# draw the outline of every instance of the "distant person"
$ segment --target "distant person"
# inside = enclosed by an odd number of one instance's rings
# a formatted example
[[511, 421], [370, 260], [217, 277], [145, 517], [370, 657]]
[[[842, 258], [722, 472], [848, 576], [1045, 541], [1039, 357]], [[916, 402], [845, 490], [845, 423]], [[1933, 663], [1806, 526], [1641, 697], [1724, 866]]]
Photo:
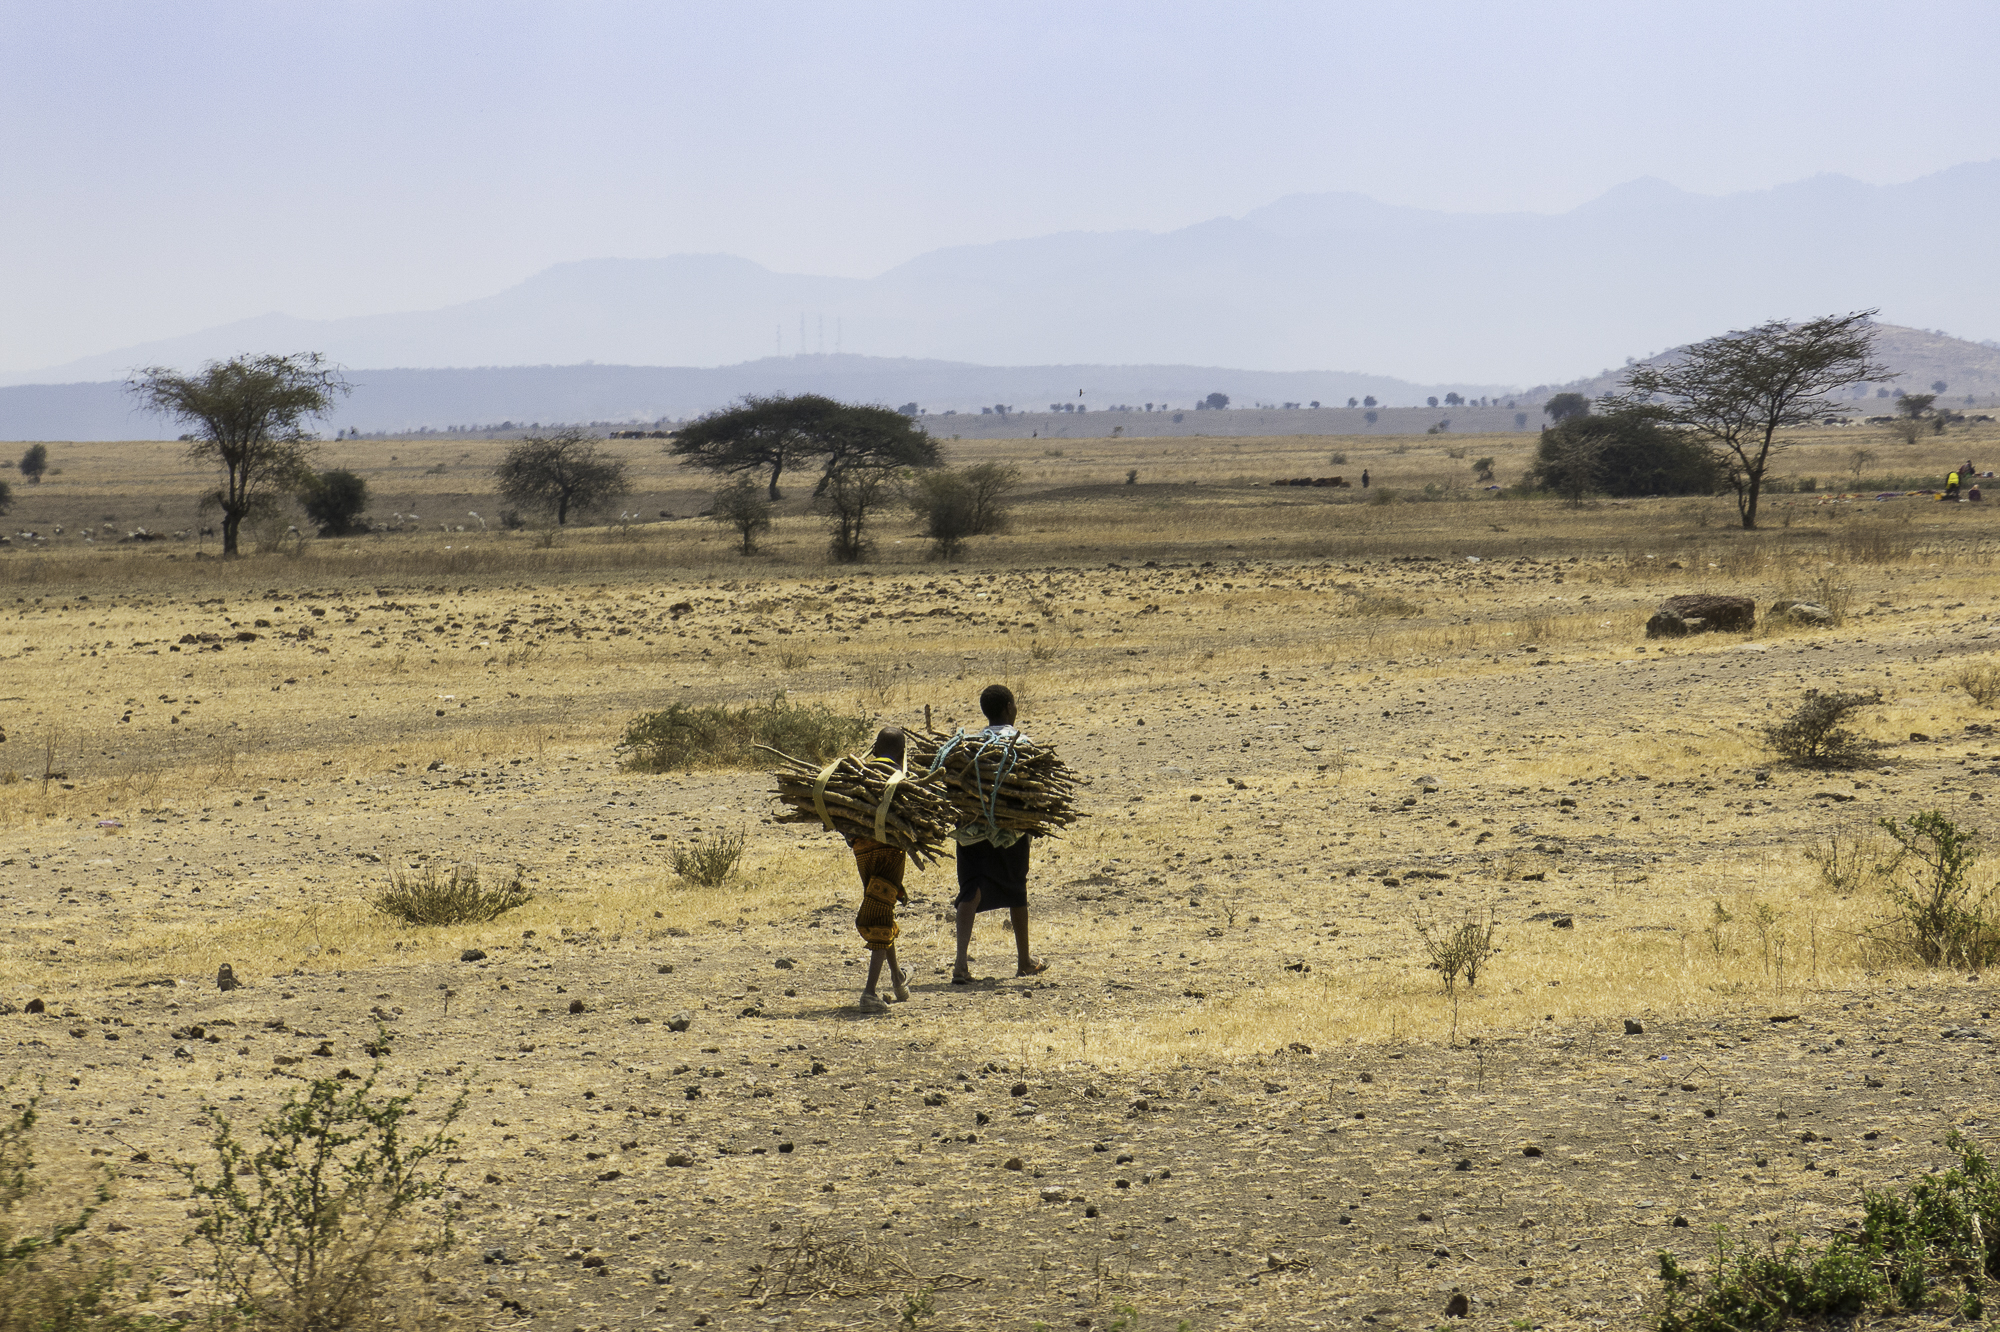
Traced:
[[1948, 476], [1943, 499], [1949, 500], [1954, 499], [1958, 496], [1960, 487], [1960, 473], [1954, 469]]
[[[973, 983], [968, 954], [977, 913], [1004, 908], [1009, 910], [1017, 949], [1017, 976], [1034, 976], [1048, 969], [1046, 964], [1031, 957], [1029, 943], [1029, 910], [1026, 896], [1030, 846], [1029, 834], [991, 828], [982, 819], [966, 825], [954, 834], [959, 892], [956, 902], [957, 953], [951, 980], [956, 985]], [[1022, 738], [1014, 724], [1017, 719], [1016, 699], [1006, 686], [994, 684], [982, 691], [979, 702], [988, 724], [978, 735], [982, 738], [1003, 742]]]
[[[894, 996], [899, 1002], [910, 1000], [906, 974], [899, 968], [893, 943], [901, 930], [895, 919], [894, 907], [908, 900], [903, 885], [906, 859], [904, 850], [857, 835], [847, 837], [863, 886], [863, 901], [855, 917], [855, 925], [871, 954], [866, 981], [857, 1006], [863, 1014], [887, 1013], [889, 1005], [879, 996], [877, 986], [886, 959]], [[906, 737], [899, 727], [885, 727], [879, 732], [866, 762], [901, 769], [906, 766]]]
[[1966, 498], [1970, 502], [1982, 502], [1982, 496], [1978, 485], [1975, 482], [1970, 488]]
[[1370, 487], [1370, 475], [1368, 470], [1365, 468], [1361, 476], [1361, 485], [1365, 492]]

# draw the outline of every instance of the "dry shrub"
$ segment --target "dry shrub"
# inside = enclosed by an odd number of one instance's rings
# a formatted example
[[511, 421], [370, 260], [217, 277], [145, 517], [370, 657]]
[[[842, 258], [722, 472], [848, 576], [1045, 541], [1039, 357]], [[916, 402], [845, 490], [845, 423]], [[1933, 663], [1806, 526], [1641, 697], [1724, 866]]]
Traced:
[[1907, 559], [1910, 553], [1910, 538], [1905, 534], [1896, 533], [1884, 522], [1864, 520], [1847, 526], [1831, 538], [1828, 543], [1829, 555], [1833, 558], [1855, 563], [1886, 564]]
[[1825, 693], [1809, 689], [1800, 707], [1785, 721], [1764, 727], [1765, 742], [1785, 760], [1800, 766], [1827, 769], [1859, 766], [1871, 760], [1880, 745], [1848, 730], [1840, 724], [1852, 711], [1881, 702], [1881, 693]]
[[703, 839], [692, 847], [676, 848], [670, 855], [670, 867], [676, 875], [700, 886], [713, 889], [721, 887], [735, 870], [741, 859], [747, 836], [740, 830], [734, 833], [720, 832]]
[[1396, 594], [1376, 591], [1349, 592], [1349, 599], [1338, 611], [1358, 618], [1407, 618], [1417, 614], [1420, 608], [1414, 603]]
[[630, 722], [618, 746], [627, 770], [658, 773], [702, 767], [752, 766], [761, 761], [752, 747], [762, 744], [801, 759], [823, 761], [849, 751], [873, 733], [873, 724], [865, 715], [838, 713], [823, 703], [795, 704], [781, 692], [768, 701], [733, 709], [725, 705], [699, 707], [677, 702], [666, 709], [641, 714]]
[[413, 1295], [434, 1257], [453, 1247], [455, 1208], [445, 1204], [450, 1153], [459, 1145], [450, 1130], [467, 1103], [464, 1091], [446, 1109], [430, 1136], [413, 1133], [414, 1093], [376, 1098], [376, 1072], [355, 1083], [325, 1077], [289, 1094], [249, 1137], [241, 1134], [218, 1106], [206, 1105], [201, 1112], [215, 1156], [211, 1170], [188, 1162], [175, 1167], [201, 1205], [192, 1239], [208, 1248], [211, 1281], [227, 1315], [222, 1326], [278, 1332], [321, 1332], [431, 1325], [435, 1320]]
[[1951, 678], [1950, 683], [1964, 690], [1973, 701], [1982, 707], [1991, 707], [2000, 697], [2000, 667], [1990, 662], [1964, 663]]
[[108, 1188], [100, 1175], [88, 1200], [65, 1200], [51, 1217], [29, 1218], [26, 1213], [39, 1187], [31, 1140], [40, 1096], [36, 1093], [0, 1117], [0, 1332], [82, 1332], [86, 1329], [123, 1329], [141, 1326], [141, 1321], [116, 1312], [112, 1296], [119, 1271], [113, 1262], [86, 1258], [73, 1243], [108, 1196]]
[[519, 866], [509, 874], [489, 882], [480, 868], [460, 863], [443, 872], [428, 866], [419, 871], [392, 870], [390, 888], [373, 900], [376, 908], [407, 924], [421, 926], [445, 926], [486, 922], [531, 900], [533, 893], [523, 882]]
[[977, 1285], [980, 1279], [946, 1271], [921, 1278], [901, 1252], [855, 1239], [831, 1236], [819, 1223], [802, 1224], [796, 1241], [770, 1244], [771, 1262], [752, 1265], [752, 1293], [770, 1297], [827, 1296], [846, 1299], [917, 1287], [931, 1291]]
[[1838, 828], [1823, 840], [1807, 848], [1804, 856], [1814, 867], [1824, 888], [1844, 896], [1873, 885], [1882, 874], [1884, 856], [1882, 844], [1871, 833], [1850, 828]]
[[2000, 926], [1992, 911], [1993, 885], [1976, 886], [1970, 877], [1977, 858], [1976, 836], [1935, 809], [1911, 816], [1906, 823], [1884, 818], [1880, 824], [1897, 846], [1893, 857], [1882, 871], [1896, 915], [1893, 941], [1928, 966], [1983, 967], [2000, 957]]

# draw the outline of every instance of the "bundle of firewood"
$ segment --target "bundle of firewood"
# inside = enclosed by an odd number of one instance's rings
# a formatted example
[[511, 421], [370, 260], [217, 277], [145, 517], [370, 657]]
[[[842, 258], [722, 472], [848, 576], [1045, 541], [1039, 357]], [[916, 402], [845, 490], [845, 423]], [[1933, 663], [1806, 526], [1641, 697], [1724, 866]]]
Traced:
[[897, 770], [885, 763], [865, 761], [867, 756], [847, 756], [825, 766], [797, 759], [765, 746], [757, 746], [781, 760], [773, 772], [778, 788], [776, 797], [790, 809], [777, 821], [818, 823], [840, 833], [884, 842], [907, 852], [919, 867], [937, 859], [954, 830], [962, 821], [948, 796], [942, 773], [925, 778], [923, 768], [913, 765], [890, 793]]
[[1004, 740], [975, 731], [946, 734], [933, 731], [910, 731], [908, 764], [915, 773], [937, 769], [936, 776], [944, 779], [943, 795], [951, 804], [957, 826], [991, 824], [1001, 830], [1052, 836], [1085, 815], [1073, 805], [1076, 787], [1082, 784], [1052, 749], [1019, 736]]

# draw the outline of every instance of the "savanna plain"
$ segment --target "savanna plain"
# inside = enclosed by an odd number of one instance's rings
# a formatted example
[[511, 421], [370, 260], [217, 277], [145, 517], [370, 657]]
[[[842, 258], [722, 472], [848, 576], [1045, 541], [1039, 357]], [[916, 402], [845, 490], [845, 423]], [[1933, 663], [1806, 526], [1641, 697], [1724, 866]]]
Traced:
[[[192, 540], [122, 541], [134, 528], [191, 529], [202, 477], [172, 443], [56, 444], [42, 485], [18, 484], [9, 526], [65, 534], [0, 552], [0, 1048], [13, 1104], [41, 1087], [35, 1152], [47, 1196], [111, 1179], [83, 1242], [127, 1265], [139, 1310], [197, 1318], [212, 1294], [184, 1236], [200, 1207], [173, 1164], [210, 1155], [204, 1105], [247, 1127], [314, 1078], [415, 1094], [418, 1124], [464, 1095], [446, 1196], [461, 1237], [404, 1305], [407, 1317], [487, 1327], [1352, 1328], [1645, 1326], [1660, 1302], [1659, 1251], [1702, 1268], [1720, 1222], [1751, 1243], [1851, 1226], [1863, 1189], [1895, 1189], [1949, 1162], [1948, 1132], [1992, 1140], [1994, 979], [1915, 962], [1867, 865], [1884, 849], [1876, 821], [1938, 809], [1965, 830], [1992, 832], [1996, 506], [1876, 499], [1850, 429], [1800, 434], [1778, 470], [1817, 489], [1768, 496], [1759, 531], [1741, 531], [1729, 498], [1563, 504], [1482, 490], [1470, 458], [1492, 453], [1503, 482], [1527, 466], [1530, 437], [1022, 441], [951, 445], [952, 462], [1009, 461], [1023, 470], [1009, 528], [939, 562], [905, 513], [880, 514], [870, 562], [835, 566], [799, 486], [751, 557], [700, 512], [710, 483], [637, 442], [625, 518], [557, 531], [499, 531], [485, 482], [500, 445], [415, 438], [333, 444], [400, 530], [213, 560]], [[1011, 686], [1026, 730], [1087, 779], [1084, 822], [1034, 847], [1031, 931], [1047, 972], [1018, 979], [1003, 914], [980, 918], [969, 987], [950, 984], [952, 869], [912, 872], [900, 943], [913, 998], [864, 1017], [854, 861], [836, 837], [778, 813], [758, 768], [634, 772], [619, 741], [639, 713], [786, 699], [901, 726], [974, 724], [981, 687]], [[1853, 720], [1880, 747], [1863, 767], [1827, 773], [1778, 762], [1762, 735], [1814, 689], [1878, 693]], [[463, 866], [524, 885], [528, 900], [483, 924], [412, 927], [375, 906], [390, 883]], [[1647, 641], [1643, 624], [1663, 597], [1696, 591], [1755, 597], [1755, 631]], [[1965, 429], [1928, 444], [1870, 443], [1896, 475], [1942, 473], [2000, 441]], [[1423, 942], [1467, 923], [1492, 927], [1493, 955], [1448, 991]], [[741, 834], [741, 862], [713, 889], [674, 873], [675, 854]], [[1838, 623], [1797, 629], [1762, 613], [1781, 596], [1828, 604]], [[1362, 471], [1372, 489], [1270, 487], [1271, 479]]]

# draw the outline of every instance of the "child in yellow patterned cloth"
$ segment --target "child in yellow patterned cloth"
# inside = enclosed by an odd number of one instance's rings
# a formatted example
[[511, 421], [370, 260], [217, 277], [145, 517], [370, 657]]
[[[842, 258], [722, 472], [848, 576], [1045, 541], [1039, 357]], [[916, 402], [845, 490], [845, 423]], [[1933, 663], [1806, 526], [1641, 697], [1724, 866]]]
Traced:
[[[906, 974], [899, 968], [893, 944], [900, 931], [894, 913], [895, 906], [908, 900], [902, 883], [907, 859], [902, 849], [854, 834], [847, 837], [863, 886], [863, 900], [855, 918], [855, 926], [871, 953], [866, 983], [857, 1005], [862, 1013], [876, 1014], [888, 1011], [887, 1003], [876, 993], [885, 958], [888, 964], [894, 999], [907, 1002], [910, 997]], [[901, 728], [888, 727], [878, 732], [868, 760], [900, 769], [906, 765], [906, 738]]]

